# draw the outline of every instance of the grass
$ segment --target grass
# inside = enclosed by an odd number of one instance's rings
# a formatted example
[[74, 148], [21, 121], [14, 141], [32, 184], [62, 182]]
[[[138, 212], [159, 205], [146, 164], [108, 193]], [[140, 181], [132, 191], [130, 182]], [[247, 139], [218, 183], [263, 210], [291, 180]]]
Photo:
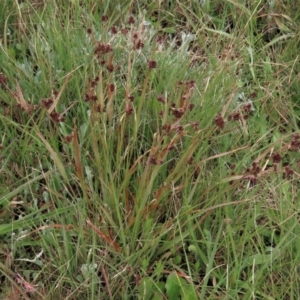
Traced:
[[201, 1], [201, 5], [194, 1], [122, 1], [118, 4], [111, 1], [30, 1], [4, 0], [0, 18], [0, 122], [1, 134], [0, 205], [0, 299], [298, 299], [300, 294], [298, 274], [300, 262], [299, 187], [300, 168], [299, 159], [300, 138], [299, 131], [299, 8], [291, 1]]

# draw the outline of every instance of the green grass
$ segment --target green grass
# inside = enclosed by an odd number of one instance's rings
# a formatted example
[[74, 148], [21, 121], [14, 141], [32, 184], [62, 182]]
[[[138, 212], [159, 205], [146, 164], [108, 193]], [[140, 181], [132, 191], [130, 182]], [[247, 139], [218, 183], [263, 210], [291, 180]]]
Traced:
[[0, 126], [1, 134], [0, 207], [0, 299], [7, 299], [251, 299], [298, 299], [300, 295], [298, 274], [300, 262], [299, 187], [300, 170], [299, 157], [299, 28], [300, 8], [291, 1], [199, 1], [124, 1], [63, 1], [3, 0], [0, 16]]

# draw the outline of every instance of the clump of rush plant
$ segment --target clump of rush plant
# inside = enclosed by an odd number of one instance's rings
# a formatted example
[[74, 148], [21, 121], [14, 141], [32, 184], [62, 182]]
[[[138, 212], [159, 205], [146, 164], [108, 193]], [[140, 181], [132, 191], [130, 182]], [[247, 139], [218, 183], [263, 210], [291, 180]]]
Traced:
[[216, 1], [187, 2], [167, 1], [157, 4], [146, 1], [126, 1], [116, 5], [110, 1], [53, 2], [5, 0], [0, 16], [0, 128], [2, 133], [0, 143], [0, 299], [240, 299], [299, 299], [299, 262], [298, 221], [300, 164], [299, 159], [300, 142], [298, 108], [298, 8], [290, 1], [266, 1], [247, 3]]

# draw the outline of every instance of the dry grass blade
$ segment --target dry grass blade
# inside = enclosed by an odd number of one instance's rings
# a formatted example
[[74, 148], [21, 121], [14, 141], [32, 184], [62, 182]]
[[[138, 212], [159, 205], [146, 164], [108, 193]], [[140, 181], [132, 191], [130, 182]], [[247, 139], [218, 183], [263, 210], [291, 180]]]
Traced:
[[110, 299], [113, 299], [113, 297], [109, 282], [109, 279], [106, 272], [105, 268], [102, 266], [101, 268], [104, 279], [106, 284]]
[[57, 105], [58, 102], [64, 90], [65, 89], [70, 77], [71, 73], [67, 74], [65, 81], [57, 96], [53, 102], [53, 103], [49, 109], [48, 110], [49, 115], [51, 114]]
[[21, 89], [19, 84], [17, 80], [16, 81], [16, 93], [12, 92], [11, 92], [16, 101], [20, 107], [28, 113], [31, 111], [32, 107], [29, 103], [27, 103], [24, 97]]
[[62, 224], [48, 224], [50, 225], [45, 225], [38, 227], [38, 228], [31, 231], [19, 237], [18, 240], [22, 240], [24, 238], [34, 234], [38, 232], [49, 228], [52, 229], [62, 229], [66, 231], [73, 230], [74, 230], [74, 226], [71, 224], [64, 225]]
[[87, 223], [99, 236], [109, 244], [113, 246], [113, 247], [116, 251], [121, 252], [121, 249], [116, 242], [117, 241], [112, 240], [110, 237], [105, 234], [98, 228], [97, 228], [88, 218]]
[[207, 158], [202, 161], [201, 162], [201, 163], [204, 162], [225, 156], [226, 156], [239, 151], [244, 150], [250, 147], [249, 145], [245, 145], [245, 146], [240, 147], [236, 149], [224, 152], [211, 156]]
[[78, 178], [82, 183], [83, 179], [83, 173], [81, 161], [80, 156], [80, 151], [77, 134], [77, 129], [76, 125], [74, 125], [73, 134], [74, 138], [73, 139], [74, 152], [75, 156], [74, 155], [76, 169]]

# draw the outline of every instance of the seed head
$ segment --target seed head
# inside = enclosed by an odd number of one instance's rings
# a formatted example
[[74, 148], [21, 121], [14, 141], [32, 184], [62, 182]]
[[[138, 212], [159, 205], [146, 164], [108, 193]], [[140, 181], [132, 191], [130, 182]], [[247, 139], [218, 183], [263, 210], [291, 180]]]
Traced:
[[131, 15], [128, 19], [128, 24], [134, 24], [135, 22], [133, 15], [132, 17]]
[[132, 103], [134, 100], [134, 96], [133, 95], [129, 95], [128, 98]]
[[157, 100], [162, 103], [166, 103], [166, 102], [162, 94], [161, 94], [157, 96]]
[[106, 15], [102, 15], [101, 20], [103, 22], [107, 22], [108, 20], [108, 16]]
[[117, 27], [116, 26], [112, 26], [110, 30], [112, 34], [117, 34], [118, 32]]
[[108, 88], [110, 92], [114, 92], [115, 90], [115, 85], [114, 84], [110, 84], [109, 83]]
[[225, 124], [225, 120], [224, 119], [221, 115], [220, 113], [217, 117], [215, 117], [214, 121], [217, 126], [221, 129], [224, 129]]
[[157, 67], [157, 62], [153, 60], [149, 60], [151, 61], [148, 61], [148, 66], [149, 70], [153, 69]]

